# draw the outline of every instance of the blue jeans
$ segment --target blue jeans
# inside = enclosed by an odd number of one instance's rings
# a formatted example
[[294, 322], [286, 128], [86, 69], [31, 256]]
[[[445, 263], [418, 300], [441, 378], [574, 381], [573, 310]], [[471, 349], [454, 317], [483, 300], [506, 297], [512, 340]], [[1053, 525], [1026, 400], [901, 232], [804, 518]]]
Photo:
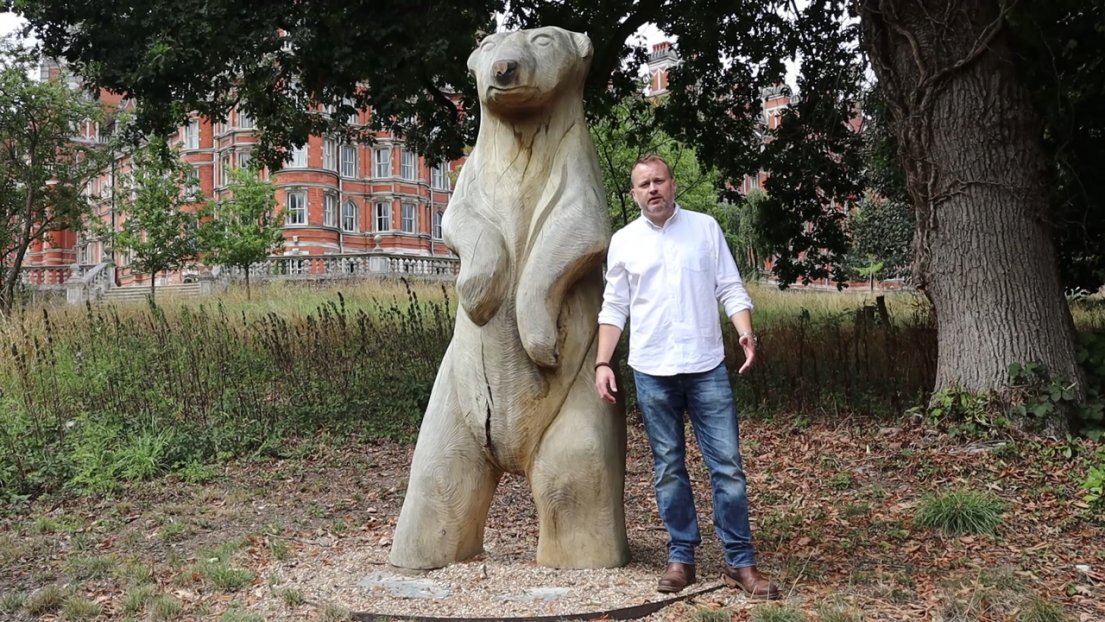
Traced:
[[656, 499], [661, 517], [669, 534], [669, 562], [693, 564], [695, 549], [702, 541], [691, 487], [685, 464], [684, 410], [688, 412], [700, 449], [709, 472], [712, 487], [715, 531], [723, 545], [727, 565], [736, 568], [755, 565], [746, 492], [746, 480], [740, 455], [739, 426], [733, 394], [724, 363], [710, 371], [669, 376], [653, 376], [634, 370], [638, 399], [654, 459]]

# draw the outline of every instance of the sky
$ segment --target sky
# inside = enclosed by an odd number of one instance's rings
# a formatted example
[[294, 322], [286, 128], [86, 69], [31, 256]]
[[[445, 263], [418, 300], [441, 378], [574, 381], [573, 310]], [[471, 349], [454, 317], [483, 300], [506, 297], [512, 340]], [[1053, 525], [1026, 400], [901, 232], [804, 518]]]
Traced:
[[0, 12], [0, 36], [7, 35], [19, 27], [23, 21], [21, 18], [12, 13]]

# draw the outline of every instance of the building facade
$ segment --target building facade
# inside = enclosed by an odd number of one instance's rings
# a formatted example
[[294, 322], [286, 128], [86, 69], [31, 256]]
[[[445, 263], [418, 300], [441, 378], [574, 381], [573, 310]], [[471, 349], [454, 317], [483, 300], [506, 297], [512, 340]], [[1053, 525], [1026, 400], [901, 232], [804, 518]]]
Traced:
[[[312, 136], [304, 147], [294, 150], [289, 161], [278, 171], [261, 170], [261, 177], [273, 182], [284, 217], [284, 246], [279, 255], [304, 259], [291, 263], [293, 271], [307, 273], [329, 269], [333, 262], [305, 261], [316, 258], [364, 259], [368, 255], [385, 256], [391, 259], [416, 258], [456, 260], [442, 241], [442, 218], [452, 192], [454, 172], [461, 162], [430, 162], [406, 149], [403, 141], [383, 131], [375, 135], [375, 144], [347, 144], [322, 136]], [[248, 166], [258, 139], [253, 120], [240, 110], [232, 110], [225, 123], [194, 117], [169, 140], [180, 151], [181, 158], [195, 168], [202, 197], [218, 201], [229, 196], [229, 169]], [[28, 285], [57, 285], [73, 274], [72, 266], [90, 267], [103, 262], [113, 262], [115, 286], [148, 285], [152, 277], [158, 285], [181, 283], [203, 267], [156, 275], [132, 274], [128, 257], [112, 252], [107, 241], [86, 230], [82, 233], [64, 231], [53, 234], [50, 239], [31, 248], [24, 264]], [[115, 231], [121, 230], [126, 215], [120, 182], [130, 170], [129, 155], [119, 154], [86, 189], [94, 205], [93, 216]], [[89, 121], [82, 125], [75, 140], [109, 144], [114, 130]], [[134, 104], [103, 91], [99, 100], [111, 110], [126, 110]], [[57, 78], [57, 65], [43, 64], [42, 79]], [[349, 122], [367, 123], [370, 109]]]

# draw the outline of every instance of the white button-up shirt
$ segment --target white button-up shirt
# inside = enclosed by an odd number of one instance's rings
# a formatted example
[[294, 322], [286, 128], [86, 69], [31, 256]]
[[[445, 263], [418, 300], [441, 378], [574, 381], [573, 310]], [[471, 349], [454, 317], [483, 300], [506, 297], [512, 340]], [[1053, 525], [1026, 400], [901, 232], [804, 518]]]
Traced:
[[643, 215], [614, 234], [608, 251], [606, 281], [603, 304], [597, 320], [602, 324], [611, 324], [623, 329], [628, 318], [631, 324], [628, 363], [634, 369], [647, 374], [660, 376], [708, 371], [724, 360], [719, 302], [728, 317], [753, 306], [719, 225], [711, 216], [677, 207], [662, 227], [658, 227]]

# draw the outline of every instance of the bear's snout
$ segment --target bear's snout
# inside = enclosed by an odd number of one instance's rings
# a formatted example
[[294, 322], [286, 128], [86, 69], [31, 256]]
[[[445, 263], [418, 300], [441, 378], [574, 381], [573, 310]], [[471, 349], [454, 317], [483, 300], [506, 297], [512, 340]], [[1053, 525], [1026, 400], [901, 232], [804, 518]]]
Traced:
[[517, 76], [517, 72], [519, 64], [517, 60], [508, 59], [506, 60], [500, 60], [495, 62], [492, 67], [492, 72], [495, 82], [500, 86], [508, 86], [512, 84]]

